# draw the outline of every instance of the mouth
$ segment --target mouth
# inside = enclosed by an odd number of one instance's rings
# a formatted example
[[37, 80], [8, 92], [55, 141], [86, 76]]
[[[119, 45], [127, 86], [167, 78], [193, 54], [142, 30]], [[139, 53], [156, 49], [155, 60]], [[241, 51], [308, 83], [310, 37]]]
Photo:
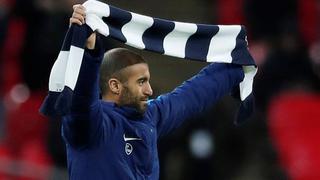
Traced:
[[142, 98], [141, 101], [143, 102], [147, 102], [148, 100], [148, 98]]
[[148, 99], [142, 99], [140, 100], [143, 105], [147, 104]]

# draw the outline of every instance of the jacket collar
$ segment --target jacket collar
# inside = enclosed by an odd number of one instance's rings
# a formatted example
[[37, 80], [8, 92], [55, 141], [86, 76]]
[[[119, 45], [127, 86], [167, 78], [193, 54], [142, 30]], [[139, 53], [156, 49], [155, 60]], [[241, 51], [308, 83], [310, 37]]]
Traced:
[[135, 108], [127, 106], [118, 106], [116, 103], [107, 101], [102, 101], [103, 103], [104, 104], [113, 108], [113, 110], [124, 116], [128, 119], [133, 120], [138, 120], [142, 118], [143, 118], [144, 114], [142, 114], [135, 109]]

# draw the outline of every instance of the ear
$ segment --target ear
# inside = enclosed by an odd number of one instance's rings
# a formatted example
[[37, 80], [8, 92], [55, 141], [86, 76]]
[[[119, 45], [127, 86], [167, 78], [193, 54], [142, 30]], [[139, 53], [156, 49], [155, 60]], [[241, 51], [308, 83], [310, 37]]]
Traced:
[[108, 82], [109, 88], [112, 94], [114, 94], [119, 95], [122, 89], [122, 84], [118, 79], [114, 78], [110, 78]]

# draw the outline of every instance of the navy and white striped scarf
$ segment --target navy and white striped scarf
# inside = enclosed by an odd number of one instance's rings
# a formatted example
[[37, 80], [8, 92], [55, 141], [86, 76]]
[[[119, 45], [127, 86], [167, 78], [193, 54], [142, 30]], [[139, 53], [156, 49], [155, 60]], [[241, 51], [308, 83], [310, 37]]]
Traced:
[[86, 10], [86, 24], [81, 26], [76, 25], [72, 25], [66, 34], [62, 48], [52, 69], [49, 80], [49, 93], [44, 102], [40, 110], [41, 113], [48, 116], [62, 116], [69, 112], [72, 99], [72, 93], [76, 84], [82, 61], [86, 39], [94, 30], [105, 36], [109, 36], [131, 46], [138, 48], [176, 57], [206, 62], [211, 62], [230, 63], [242, 65], [245, 75], [244, 79], [239, 85], [239, 96], [242, 102], [236, 119], [236, 123], [241, 121], [249, 117], [253, 110], [253, 97], [252, 93], [253, 79], [257, 71], [257, 68], [253, 59], [248, 50], [246, 32], [243, 26], [237, 25], [212, 25], [188, 23], [172, 21], [149, 17], [120, 9], [95, 0], [89, 0], [84, 3]]

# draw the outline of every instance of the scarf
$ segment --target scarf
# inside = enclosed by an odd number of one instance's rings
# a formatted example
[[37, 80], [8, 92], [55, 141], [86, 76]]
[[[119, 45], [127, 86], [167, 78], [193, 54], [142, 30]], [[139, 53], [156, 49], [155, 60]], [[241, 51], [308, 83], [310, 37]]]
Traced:
[[258, 68], [249, 52], [245, 27], [240, 25], [216, 25], [200, 24], [171, 21], [142, 15], [117, 8], [95, 0], [88, 0], [83, 4], [86, 9], [86, 23], [81, 26], [73, 24], [68, 30], [61, 50], [51, 70], [49, 81], [49, 92], [42, 105], [40, 111], [43, 115], [54, 117], [66, 115], [70, 110], [72, 99], [72, 94], [76, 84], [82, 61], [86, 40], [92, 32], [96, 31], [105, 36], [108, 36], [135, 48], [152, 51], [166, 55], [187, 59], [205, 62], [230, 63], [241, 65], [245, 75], [243, 80], [239, 85], [234, 95], [240, 98], [241, 102], [235, 123], [238, 124], [249, 117], [252, 114], [254, 106], [254, 100], [252, 92], [253, 80]]

